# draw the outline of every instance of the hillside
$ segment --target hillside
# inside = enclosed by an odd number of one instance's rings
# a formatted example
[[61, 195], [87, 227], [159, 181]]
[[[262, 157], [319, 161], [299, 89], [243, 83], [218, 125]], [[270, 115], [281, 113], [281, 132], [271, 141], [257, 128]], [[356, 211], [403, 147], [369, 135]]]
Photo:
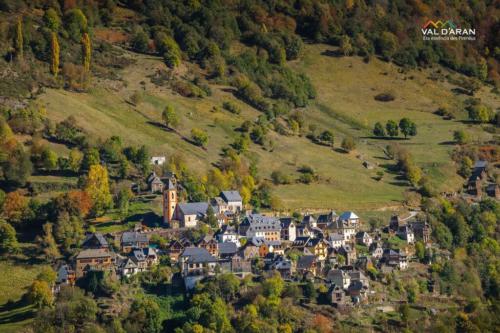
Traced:
[[[462, 111], [457, 119], [450, 121], [432, 114], [442, 104], [458, 105], [466, 98], [450, 92], [454, 86], [447, 82], [435, 81], [428, 78], [435, 71], [447, 71], [439, 67], [427, 70], [401, 72], [399, 67], [374, 59], [367, 65], [360, 57], [333, 57], [324, 54], [334, 48], [324, 45], [307, 46], [303, 59], [289, 63], [294, 69], [307, 73], [318, 92], [317, 100], [302, 111], [309, 124], [316, 124], [319, 130], [330, 129], [334, 132], [337, 147], [345, 135], [354, 136], [359, 142], [357, 150], [349, 154], [313, 143], [304, 136], [283, 136], [274, 132], [270, 134], [276, 145], [271, 152], [252, 144], [250, 150], [264, 167], [260, 171], [262, 176], [268, 177], [273, 170], [282, 170], [296, 178], [298, 168], [305, 164], [316, 168], [321, 180], [313, 186], [301, 184], [274, 186], [274, 193], [284, 201], [286, 208], [303, 209], [353, 209], [361, 211], [395, 209], [399, 206], [406, 183], [396, 179], [397, 175], [387, 173], [381, 181], [375, 180], [376, 172], [388, 163], [383, 151], [388, 141], [371, 139], [371, 130], [375, 122], [408, 117], [417, 122], [419, 134], [410, 140], [397, 140], [402, 145], [408, 147], [431, 180], [442, 191], [455, 191], [461, 187], [462, 179], [455, 173], [449, 154], [454, 146], [446, 143], [452, 140], [453, 130], [466, 129], [483, 142], [491, 137], [478, 127], [465, 124], [466, 114]], [[82, 93], [48, 89], [38, 99], [47, 106], [48, 118], [59, 122], [72, 114], [93, 140], [104, 139], [112, 135], [119, 135], [129, 144], [146, 145], [153, 155], [180, 155], [199, 176], [204, 175], [211, 164], [218, 160], [221, 149], [231, 143], [239, 134], [236, 130], [244, 120], [254, 120], [262, 113], [235, 98], [228, 87], [210, 84], [212, 95], [204, 98], [184, 98], [170, 89], [153, 84], [150, 79], [159, 70], [165, 70], [165, 66], [159, 58], [126, 52], [135, 62], [119, 72], [120, 81], [94, 79], [90, 92]], [[161, 121], [161, 112], [168, 103], [182, 115], [178, 132], [187, 138], [192, 127], [201, 127], [209, 133], [209, 141], [206, 151], [193, 145], [176, 133], [168, 131], [154, 124]], [[239, 116], [221, 109], [222, 100], [235, 102], [243, 111]], [[498, 104], [498, 96], [490, 93], [486, 87], [480, 91], [482, 99], [492, 106]], [[373, 97], [380, 92], [394, 92], [396, 101], [385, 103], [376, 101]], [[137, 90], [144, 93], [143, 101], [137, 106], [130, 104], [130, 98]], [[366, 160], [381, 166], [368, 171], [361, 163]], [[201, 71], [197, 66], [187, 63], [183, 71]], [[212, 112], [217, 105], [220, 110]]]

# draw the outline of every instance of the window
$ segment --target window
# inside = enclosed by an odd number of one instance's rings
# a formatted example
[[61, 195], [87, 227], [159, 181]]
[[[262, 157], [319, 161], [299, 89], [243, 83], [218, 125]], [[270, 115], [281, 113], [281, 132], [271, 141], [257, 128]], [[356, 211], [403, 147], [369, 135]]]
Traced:
[[174, 200], [175, 198], [175, 193], [173, 192], [171, 192], [171, 199]]

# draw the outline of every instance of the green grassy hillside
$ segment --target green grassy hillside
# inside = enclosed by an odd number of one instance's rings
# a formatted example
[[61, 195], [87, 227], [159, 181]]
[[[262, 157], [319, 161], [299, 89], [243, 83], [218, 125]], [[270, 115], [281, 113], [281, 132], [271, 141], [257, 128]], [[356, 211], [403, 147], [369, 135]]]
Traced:
[[[479, 128], [464, 124], [465, 114], [459, 112], [459, 118], [450, 122], [432, 114], [441, 104], [458, 105], [464, 97], [453, 94], [449, 83], [428, 79], [433, 69], [401, 73], [399, 67], [375, 59], [365, 64], [360, 57], [332, 57], [327, 54], [333, 48], [323, 45], [308, 46], [302, 59], [289, 64], [295, 69], [307, 73], [318, 92], [318, 96], [304, 112], [308, 124], [316, 124], [319, 130], [331, 129], [335, 136], [335, 147], [339, 146], [343, 136], [350, 135], [358, 139], [358, 149], [349, 154], [313, 143], [304, 136], [283, 136], [271, 132], [275, 147], [271, 153], [252, 143], [250, 150], [258, 156], [260, 174], [267, 178], [272, 171], [279, 169], [297, 178], [297, 169], [304, 164], [310, 165], [316, 169], [320, 177], [319, 183], [309, 185], [299, 184], [276, 186], [273, 191], [284, 201], [286, 208], [308, 210], [332, 208], [340, 210], [351, 209], [362, 211], [377, 210], [384, 211], [397, 209], [407, 185], [388, 172], [380, 182], [374, 178], [382, 166], [369, 171], [361, 165], [364, 159], [381, 166], [392, 163], [384, 157], [383, 149], [389, 141], [371, 139], [371, 129], [376, 121], [398, 120], [406, 115], [418, 124], [418, 135], [410, 140], [398, 140], [401, 145], [407, 146], [433, 182], [443, 191], [457, 190], [463, 181], [455, 173], [448, 154], [454, 146], [448, 144], [455, 129], [464, 128], [483, 141], [488, 135]], [[261, 113], [234, 98], [227, 87], [211, 85], [212, 95], [201, 99], [183, 97], [164, 87], [154, 85], [149, 77], [165, 67], [159, 58], [128, 53], [136, 62], [119, 73], [121, 81], [95, 79], [88, 94], [48, 89], [39, 99], [47, 105], [49, 118], [58, 122], [72, 114], [93, 139], [119, 135], [129, 144], [145, 144], [154, 155], [170, 155], [178, 152], [187, 160], [189, 167], [202, 176], [219, 157], [221, 148], [228, 145], [239, 134], [235, 129], [245, 120], [254, 120]], [[153, 123], [161, 121], [161, 112], [167, 103], [173, 105], [181, 116], [180, 135], [188, 137], [192, 127], [200, 127], [207, 131], [210, 139], [206, 151], [182, 139], [179, 134], [167, 131]], [[214, 113], [213, 106], [221, 106], [223, 100], [232, 100], [244, 110], [239, 116], [220, 109]], [[392, 92], [396, 97], [395, 101], [386, 103], [374, 101], [374, 96], [382, 92]], [[494, 105], [499, 99], [484, 89], [479, 93], [484, 102]], [[143, 91], [143, 101], [136, 107], [128, 101], [135, 91]], [[200, 71], [197, 67], [188, 64], [177, 71], [179, 77], [185, 76], [187, 71]]]

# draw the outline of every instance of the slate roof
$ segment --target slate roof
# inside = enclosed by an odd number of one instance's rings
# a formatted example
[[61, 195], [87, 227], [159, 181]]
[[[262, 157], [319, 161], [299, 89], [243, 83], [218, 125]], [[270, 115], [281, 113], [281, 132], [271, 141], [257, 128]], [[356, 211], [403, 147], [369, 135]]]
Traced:
[[247, 225], [254, 230], [268, 230], [266, 231], [274, 230], [281, 231], [281, 226], [279, 218], [266, 216], [259, 214], [250, 214], [244, 219], [243, 225]]
[[367, 232], [363, 231], [359, 231], [361, 232], [357, 232], [355, 236], [355, 238], [360, 239], [365, 237], [366, 236], [370, 236]]
[[67, 281], [69, 277], [69, 271], [71, 271], [71, 268], [66, 264], [62, 264], [64, 265], [61, 265], [57, 273], [57, 277], [56, 282], [58, 283], [62, 283], [63, 281]]
[[137, 268], [137, 266], [134, 261], [129, 258], [126, 258], [128, 259], [122, 261], [120, 266], [122, 269], [126, 269]]
[[344, 220], [355, 219], [359, 219], [359, 218], [354, 212], [348, 211], [341, 214], [339, 219], [342, 221]]
[[486, 168], [488, 163], [487, 161], [483, 160], [479, 160], [475, 162], [474, 167], [475, 168]]
[[133, 259], [134, 259], [139, 262], [140, 261], [145, 261], [146, 259], [146, 257], [143, 251], [141, 250], [134, 250], [133, 253]]
[[285, 217], [278, 219], [280, 220], [280, 224], [282, 228], [287, 228], [294, 222], [293, 218], [289, 217]]
[[191, 203], [179, 203], [178, 206], [181, 212], [185, 215], [200, 215], [202, 216], [206, 214], [208, 207], [208, 203], [206, 202], [193, 202]]
[[221, 197], [227, 202], [241, 202], [242, 200], [241, 196], [238, 191], [222, 191], [220, 194]]
[[190, 263], [200, 263], [215, 262], [218, 260], [210, 254], [207, 250], [203, 248], [192, 247], [188, 247], [181, 253], [181, 258], [186, 257], [187, 257], [187, 262]]
[[344, 240], [344, 236], [342, 234], [336, 233], [329, 233], [328, 238], [328, 240], [332, 242], [333, 241], [342, 241]]
[[221, 243], [218, 243], [218, 248], [220, 256], [221, 255], [233, 254], [237, 252], [237, 247], [236, 243], [232, 242], [225, 242]]
[[77, 255], [76, 259], [80, 259], [97, 258], [111, 257], [111, 253], [106, 249], [87, 249], [82, 251]]
[[343, 278], [344, 274], [345, 275], [344, 271], [343, 271], [339, 269], [330, 269], [328, 272], [326, 277], [327, 281], [331, 281], [335, 279], [336, 278]]
[[93, 239], [96, 239], [100, 246], [103, 247], [107, 247], [108, 245], [108, 243], [104, 237], [101, 233], [90, 233], [92, 234], [88, 234], [82, 244], [82, 247], [85, 248], [86, 244]]
[[147, 234], [136, 232], [124, 232], [121, 237], [121, 243], [123, 244], [127, 244], [139, 242], [148, 242], [148, 239]]
[[168, 190], [174, 190], [176, 189], [175, 185], [170, 178], [168, 178], [165, 183], [167, 191]]
[[312, 255], [304, 255], [299, 258], [297, 262], [297, 268], [300, 269], [308, 269], [313, 265], [316, 260], [316, 256]]
[[333, 222], [334, 218], [338, 216], [337, 215], [336, 212], [332, 210], [332, 211], [326, 214], [320, 214], [317, 219], [317, 222], [320, 224], [327, 224]]
[[310, 224], [315, 222], [315, 220], [314, 216], [310, 215], [305, 215], [303, 218], [302, 223], [306, 224]]

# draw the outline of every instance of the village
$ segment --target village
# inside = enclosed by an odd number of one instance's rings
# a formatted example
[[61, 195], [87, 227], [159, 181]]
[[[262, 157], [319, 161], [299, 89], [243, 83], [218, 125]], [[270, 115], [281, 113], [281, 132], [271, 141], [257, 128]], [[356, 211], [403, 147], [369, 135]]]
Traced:
[[[178, 202], [178, 193], [180, 186], [172, 172], [160, 177], [153, 172], [147, 179], [148, 190], [154, 193], [161, 193], [163, 204], [163, 228], [151, 228], [138, 223], [133, 230], [105, 236], [97, 232], [88, 234], [81, 246], [82, 250], [75, 256], [73, 261], [59, 266], [55, 293], [64, 285], [74, 285], [76, 280], [85, 277], [90, 271], [104, 271], [117, 278], [128, 278], [160, 265], [160, 257], [167, 257], [170, 265], [178, 269], [178, 278], [183, 280], [186, 292], [192, 290], [198, 281], [224, 273], [231, 273], [240, 278], [278, 272], [285, 281], [305, 281], [325, 283], [328, 287], [328, 301], [339, 309], [366, 303], [373, 292], [370, 288], [370, 276], [374, 270], [389, 273], [395, 270], [405, 271], [416, 261], [415, 244], [420, 241], [428, 252], [432, 250], [430, 225], [413, 211], [405, 219], [394, 214], [386, 225], [372, 230], [355, 212], [349, 211], [338, 214], [334, 211], [291, 217], [245, 211], [241, 196], [236, 190], [223, 191], [208, 202]], [[213, 228], [200, 239], [193, 239], [186, 236], [186, 232], [206, 223], [209, 218], [216, 219], [217, 227]], [[157, 235], [167, 240], [165, 246], [159, 247], [151, 239]], [[392, 237], [404, 246], [394, 246], [387, 240]], [[109, 244], [110, 239], [120, 247], [113, 246]]]

